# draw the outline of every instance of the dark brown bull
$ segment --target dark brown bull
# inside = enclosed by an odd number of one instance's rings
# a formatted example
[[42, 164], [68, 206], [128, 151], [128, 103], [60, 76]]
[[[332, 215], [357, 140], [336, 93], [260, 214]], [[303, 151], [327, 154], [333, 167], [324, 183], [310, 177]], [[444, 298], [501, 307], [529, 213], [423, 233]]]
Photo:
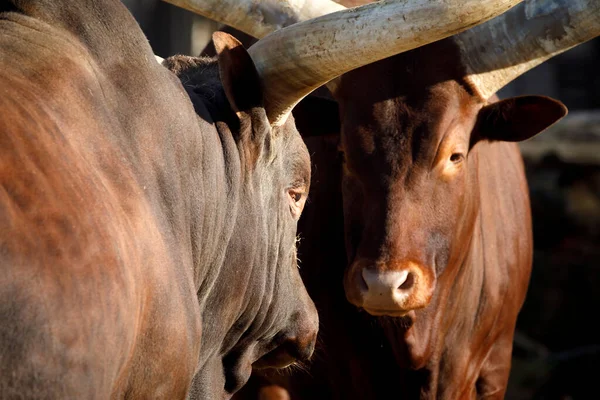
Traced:
[[196, 375], [194, 392], [205, 398], [225, 398], [244, 383], [254, 361], [277, 367], [311, 355], [317, 328], [317, 314], [298, 276], [295, 254], [296, 224], [310, 180], [309, 155], [291, 120], [272, 130], [262, 107], [259, 77], [246, 51], [232, 38], [220, 35], [220, 60], [172, 60], [171, 65], [186, 83], [187, 94], [175, 75], [155, 62], [151, 49], [135, 21], [119, 1], [65, 3], [60, 1], [1, 3], [0, 26], [0, 112], [0, 266], [0, 398], [28, 399], [186, 398], [192, 378]]
[[[344, 62], [344, 53], [351, 50], [359, 28], [354, 26], [372, 20], [379, 8], [360, 9], [330, 20], [310, 22], [289, 35], [275, 34], [261, 50], [262, 40], [248, 54], [236, 40], [222, 33], [215, 36], [219, 60], [176, 57], [163, 62], [171, 71], [157, 64], [142, 32], [121, 3], [115, 0], [70, 2], [41, 0], [0, 2], [0, 266], [0, 398], [7, 399], [205, 398], [227, 398], [247, 381], [252, 367], [281, 367], [311, 355], [317, 330], [317, 314], [298, 276], [295, 247], [296, 224], [308, 192], [311, 166], [305, 146], [288, 115], [293, 105], [314, 88], [344, 71], [369, 62], [359, 59]], [[501, 12], [516, 0], [498, 0], [492, 11], [455, 20], [449, 16], [460, 16], [458, 3], [438, 10], [443, 21], [433, 27], [431, 36], [423, 29], [411, 30], [396, 22], [397, 29], [384, 32], [395, 37], [392, 50], [375, 52], [380, 59], [400, 50], [405, 40], [415, 45], [435, 40]], [[309, 47], [314, 25], [328, 34], [327, 23], [346, 26], [350, 33], [333, 47], [294, 56], [306, 67], [318, 70], [321, 56], [338, 66], [316, 80], [303, 81], [290, 63], [284, 71], [269, 61], [287, 47]], [[402, 9], [398, 4], [389, 4], [387, 10]]]
[[[320, 354], [314, 357], [308, 376], [288, 379], [257, 378], [246, 394], [275, 381], [291, 389], [292, 398], [374, 399], [379, 398], [504, 398], [510, 366], [513, 333], [517, 315], [524, 300], [530, 273], [532, 245], [528, 192], [521, 157], [515, 142], [528, 139], [566, 115], [563, 104], [545, 97], [531, 96], [502, 100], [487, 98], [506, 82], [552, 55], [598, 35], [598, 6], [589, 2], [543, 1], [520, 6], [470, 33], [432, 44], [344, 74], [333, 86], [341, 121], [339, 147], [344, 158], [338, 167], [330, 165], [336, 148], [317, 138], [306, 141], [315, 162], [312, 201], [300, 226], [303, 279], [321, 314]], [[510, 25], [520, 27], [522, 37], [512, 55], [498, 28]], [[316, 114], [315, 108], [301, 116], [321, 121], [328, 116]], [[361, 313], [344, 303], [344, 297], [377, 318]], [[311, 135], [310, 122], [298, 121], [302, 134]], [[505, 71], [486, 76], [494, 62]], [[343, 203], [343, 220], [337, 210]], [[334, 239], [344, 237], [344, 246]]]

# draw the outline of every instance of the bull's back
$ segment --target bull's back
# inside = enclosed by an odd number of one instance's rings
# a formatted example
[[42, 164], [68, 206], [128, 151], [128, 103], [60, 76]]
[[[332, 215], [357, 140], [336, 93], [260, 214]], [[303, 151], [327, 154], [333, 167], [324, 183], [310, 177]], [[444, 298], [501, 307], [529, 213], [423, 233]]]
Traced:
[[[182, 313], [181, 287], [174, 294], [170, 285], [174, 270], [153, 212], [127, 161], [128, 157], [114, 133], [121, 128], [111, 117], [97, 68], [87, 61], [85, 49], [54, 31], [32, 33], [30, 27], [9, 21], [0, 21], [0, 110], [0, 266], [0, 398], [92, 398], [166, 396], [170, 398], [183, 398], [195, 364], [162, 353], [168, 343], [194, 355], [198, 347], [191, 343], [198, 333]], [[148, 357], [153, 361], [141, 365]], [[165, 376], [157, 378], [159, 369]]]

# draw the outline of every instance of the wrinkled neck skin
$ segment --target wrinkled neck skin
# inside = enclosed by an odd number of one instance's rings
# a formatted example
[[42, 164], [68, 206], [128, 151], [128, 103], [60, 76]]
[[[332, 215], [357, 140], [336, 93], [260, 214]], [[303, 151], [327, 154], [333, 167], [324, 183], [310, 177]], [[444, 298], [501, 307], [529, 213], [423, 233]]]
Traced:
[[[213, 60], [200, 97], [163, 66], [156, 63], [151, 48], [131, 15], [119, 1], [82, 1], [67, 5], [54, 1], [44, 0], [6, 5], [10, 18], [3, 25], [15, 31], [13, 42], [28, 50], [19, 52], [24, 60], [18, 71], [6, 70], [22, 86], [35, 87], [40, 99], [65, 121], [64, 133], [72, 147], [53, 139], [47, 141], [63, 147], [62, 159], [76, 160], [87, 168], [80, 176], [98, 176], [97, 190], [82, 194], [101, 203], [114, 203], [121, 212], [114, 218], [113, 243], [123, 237], [123, 253], [129, 270], [116, 276], [129, 284], [123, 291], [135, 308], [119, 320], [125, 328], [134, 320], [138, 325], [117, 338], [134, 348], [132, 361], [111, 360], [119, 369], [136, 362], [135, 383], [147, 377], [165, 365], [150, 351], [168, 341], [175, 348], [162, 350], [182, 355], [167, 359], [185, 366], [175, 372], [180, 384], [197, 369], [194, 392], [198, 398], [226, 398], [244, 382], [253, 362], [271, 349], [273, 339], [310, 300], [291, 296], [304, 292], [295, 265], [295, 222], [290, 218], [286, 193], [274, 189], [282, 186], [283, 150], [293, 140], [301, 140], [298, 134], [275, 137], [271, 144], [272, 154], [249, 168], [250, 162], [238, 137], [240, 127], [225, 100]], [[177, 330], [176, 341], [170, 340], [169, 329]], [[147, 360], [157, 360], [146, 369]], [[250, 112], [250, 119], [261, 119]]]
[[[181, 79], [195, 107], [201, 132], [210, 132], [202, 135], [194, 153], [198, 154], [196, 165], [202, 169], [202, 175], [193, 176], [191, 180], [193, 210], [191, 214], [190, 239], [192, 245], [194, 281], [202, 314], [203, 334], [198, 373], [195, 378], [190, 397], [199, 399], [228, 397], [243, 385], [250, 374], [253, 363], [276, 346], [283, 329], [290, 327], [290, 323], [310, 300], [302, 296], [302, 284], [296, 269], [295, 224], [290, 218], [286, 193], [275, 189], [282, 187], [283, 175], [291, 167], [285, 162], [300, 156], [304, 148], [299, 135], [281, 134], [268, 138], [268, 143], [258, 157], [252, 150], [252, 146], [245, 142], [254, 136], [240, 131], [259, 124], [266, 120], [263, 109], [248, 112], [246, 119], [240, 121], [229, 107], [221, 87], [204, 83], [197, 87]], [[206, 76], [218, 77], [216, 61], [206, 60], [206, 69], [202, 74]], [[294, 300], [291, 296], [297, 292], [301, 297]], [[208, 124], [214, 124], [216, 130], [208, 128]], [[298, 152], [289, 152], [290, 148], [298, 148]]]

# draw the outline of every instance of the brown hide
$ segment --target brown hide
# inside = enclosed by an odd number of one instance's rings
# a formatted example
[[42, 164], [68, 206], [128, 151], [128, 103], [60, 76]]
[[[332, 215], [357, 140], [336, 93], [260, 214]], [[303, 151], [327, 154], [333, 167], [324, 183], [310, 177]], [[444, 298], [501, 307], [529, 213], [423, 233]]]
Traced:
[[245, 51], [234, 38], [222, 37], [218, 60], [183, 57], [166, 60], [172, 71], [156, 63], [149, 44], [127, 9], [118, 0], [0, 2], [0, 271], [0, 399], [226, 399], [247, 381], [254, 363], [277, 368], [312, 355], [319, 320], [298, 274], [296, 254], [296, 226], [310, 183], [310, 157], [291, 119], [275, 129], [267, 121], [255, 68]]

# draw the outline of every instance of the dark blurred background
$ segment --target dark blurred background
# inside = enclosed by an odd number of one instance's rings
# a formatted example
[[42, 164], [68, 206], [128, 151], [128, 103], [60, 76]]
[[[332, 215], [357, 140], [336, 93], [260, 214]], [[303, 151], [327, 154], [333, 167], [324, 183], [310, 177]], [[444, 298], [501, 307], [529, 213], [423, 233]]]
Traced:
[[[507, 399], [586, 399], [597, 398], [596, 376], [600, 374], [600, 325], [594, 319], [599, 316], [600, 298], [600, 95], [600, 39], [596, 39], [552, 59], [523, 75], [502, 90], [499, 97], [530, 94], [547, 95], [564, 102], [570, 110], [569, 116], [539, 136], [521, 144], [526, 165], [531, 195], [535, 244], [533, 274], [526, 301], [519, 318], [513, 354], [513, 365]], [[164, 57], [175, 54], [199, 55], [219, 24], [157, 0], [124, 0], [146, 34], [156, 54]]]

